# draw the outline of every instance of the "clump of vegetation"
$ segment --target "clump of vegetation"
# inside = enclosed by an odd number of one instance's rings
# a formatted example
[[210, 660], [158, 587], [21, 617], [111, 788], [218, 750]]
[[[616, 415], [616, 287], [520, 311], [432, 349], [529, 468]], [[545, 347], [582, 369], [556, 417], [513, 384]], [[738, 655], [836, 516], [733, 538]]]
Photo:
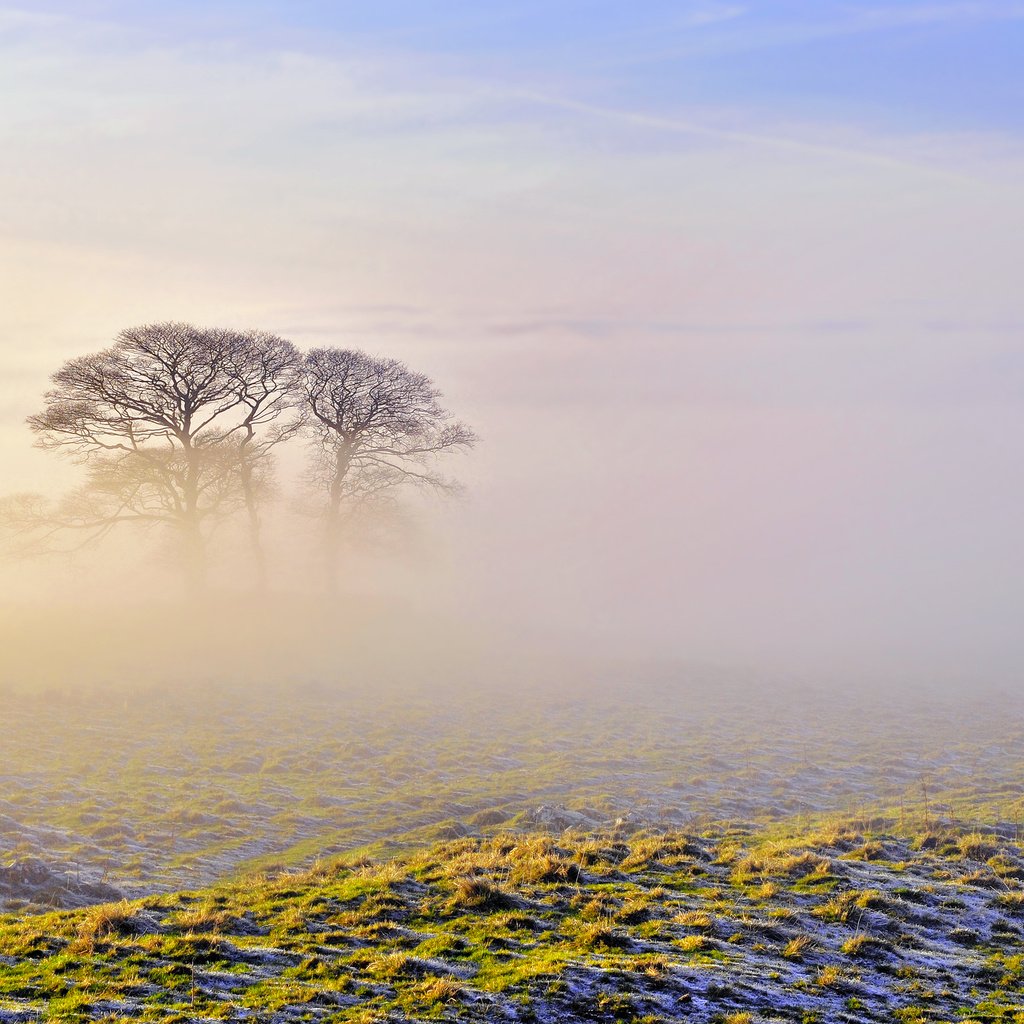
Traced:
[[876, 950], [883, 946], [883, 942], [878, 937], [862, 933], [857, 933], [841, 943], [840, 950], [844, 955], [854, 958], [859, 957]]
[[675, 941], [674, 945], [679, 949], [687, 953], [703, 951], [709, 947], [709, 942], [706, 936], [698, 934], [696, 935], [689, 935]]
[[97, 941], [113, 937], [135, 935], [142, 932], [145, 926], [139, 915], [138, 909], [126, 900], [119, 903], [103, 904], [88, 909], [78, 921], [76, 931], [77, 937], [83, 945], [93, 946]]
[[509, 880], [512, 884], [569, 883], [578, 881], [582, 873], [579, 865], [568, 858], [545, 836], [518, 844], [510, 851], [509, 860], [511, 865]]
[[837, 895], [813, 908], [811, 914], [828, 921], [845, 923], [853, 919], [859, 919], [867, 909], [879, 909], [887, 905], [888, 900], [878, 889], [869, 890], [848, 890]]
[[997, 851], [997, 846], [987, 837], [977, 832], [973, 832], [962, 836], [957, 840], [956, 844], [961, 856], [968, 859], [980, 861], [985, 861], [992, 857]]
[[228, 911], [209, 904], [190, 907], [176, 912], [167, 919], [167, 924], [188, 933], [220, 932], [239, 925], [238, 919]]
[[514, 905], [514, 896], [485, 876], [479, 875], [465, 875], [456, 880], [453, 895], [450, 902], [451, 908], [506, 909]]
[[782, 949], [781, 954], [785, 959], [800, 960], [817, 947], [818, 943], [814, 935], [807, 933], [801, 933], [790, 939]]

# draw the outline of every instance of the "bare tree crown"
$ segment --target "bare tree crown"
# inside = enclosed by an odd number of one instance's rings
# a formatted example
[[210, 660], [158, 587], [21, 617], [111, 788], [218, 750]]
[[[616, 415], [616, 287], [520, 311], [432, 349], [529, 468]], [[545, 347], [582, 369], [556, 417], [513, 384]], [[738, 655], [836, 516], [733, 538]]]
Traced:
[[326, 567], [328, 588], [335, 593], [339, 587], [338, 569], [343, 533], [354, 524], [402, 520], [402, 507], [395, 495], [409, 483], [441, 493], [454, 493], [460, 485], [437, 472], [432, 463], [442, 455], [471, 447], [477, 440], [468, 425], [454, 419], [441, 403], [441, 394], [429, 377], [396, 360], [374, 357], [358, 351], [319, 347], [306, 354], [302, 381], [309, 431], [316, 444], [310, 479], [324, 497]]
[[427, 375], [413, 371], [400, 361], [373, 357], [358, 351], [320, 348], [306, 354], [303, 386], [313, 430], [327, 449], [345, 448], [354, 459], [402, 471], [443, 452], [471, 447], [477, 439], [468, 426], [454, 419], [440, 403], [441, 393]]
[[98, 353], [71, 360], [54, 374], [43, 412], [27, 421], [44, 447], [68, 449], [81, 457], [99, 451], [138, 450], [149, 441], [160, 440], [189, 447], [213, 443], [238, 430], [270, 421], [286, 410], [295, 386], [299, 355], [291, 343], [264, 333], [199, 328], [189, 324], [171, 322], [131, 328], [122, 332], [113, 346]]

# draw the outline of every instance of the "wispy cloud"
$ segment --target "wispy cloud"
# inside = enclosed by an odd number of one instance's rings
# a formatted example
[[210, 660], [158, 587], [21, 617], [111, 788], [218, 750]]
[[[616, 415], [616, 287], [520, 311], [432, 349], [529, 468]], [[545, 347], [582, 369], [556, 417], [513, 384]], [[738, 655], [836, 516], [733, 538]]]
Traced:
[[[747, 8], [733, 7], [725, 17], [708, 19], [708, 27], [723, 21], [722, 30], [711, 33], [685, 33], [671, 44], [664, 39], [646, 49], [639, 48], [610, 56], [600, 65], [606, 69], [664, 62], [699, 56], [719, 56], [787, 48], [829, 40], [931, 25], [1016, 21], [1024, 20], [1024, 2], [970, 2], [957, 3], [909, 4], [873, 6], [820, 4], [811, 15], [774, 11], [770, 15]], [[672, 34], [666, 31], [663, 35], [670, 39]]]
[[755, 336], [812, 334], [816, 336], [857, 334], [871, 328], [869, 321], [857, 319], [783, 322], [726, 320], [708, 321], [687, 320], [602, 318], [598, 319], [539, 318], [493, 322], [486, 326], [486, 332], [499, 336], [534, 336], [553, 333], [573, 335], [594, 340], [605, 339], [635, 339], [639, 337], [668, 337], [681, 335], [714, 336]]
[[49, 13], [29, 10], [22, 8], [0, 7], [0, 34], [26, 28], [48, 27], [58, 23], [62, 20], [60, 16]]
[[698, 28], [733, 21], [744, 16], [749, 10], [749, 6], [732, 4], [730, 5], [714, 5], [701, 8], [686, 13], [675, 23], [683, 27]]
[[922, 4], [905, 4], [880, 7], [870, 7], [858, 10], [854, 17], [836, 24], [835, 31], [874, 31], [904, 26], [969, 21], [1000, 21], [1024, 19], [1024, 4], [1001, 0], [997, 2], [982, 2], [973, 2]]
[[536, 92], [524, 91], [513, 95], [536, 104], [664, 133], [693, 136], [722, 142], [780, 150], [891, 169], [897, 169], [941, 179], [953, 184], [971, 184], [978, 180], [966, 172], [937, 163], [913, 160], [904, 156], [804, 137], [746, 129], [721, 127], [702, 121], [609, 106], [575, 99]]

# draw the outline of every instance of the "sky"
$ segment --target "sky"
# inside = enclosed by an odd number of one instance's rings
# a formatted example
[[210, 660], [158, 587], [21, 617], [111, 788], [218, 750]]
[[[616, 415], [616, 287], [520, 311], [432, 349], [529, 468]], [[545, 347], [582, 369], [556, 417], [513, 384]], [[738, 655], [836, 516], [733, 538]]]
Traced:
[[0, 464], [6, 491], [64, 487], [71, 471], [33, 448], [24, 424], [61, 360], [104, 346], [123, 326], [164, 319], [268, 328], [304, 346], [335, 344], [396, 356], [434, 376], [483, 441], [461, 469], [470, 491], [433, 526], [444, 554], [419, 585], [460, 607], [495, 608], [507, 621], [619, 652], [798, 670], [1014, 678], [1024, 655], [1019, 625], [1024, 579], [1018, 520], [1024, 501], [1024, 289], [1024, 3], [1006, 2], [525, 2], [43, 2], [0, 9]]

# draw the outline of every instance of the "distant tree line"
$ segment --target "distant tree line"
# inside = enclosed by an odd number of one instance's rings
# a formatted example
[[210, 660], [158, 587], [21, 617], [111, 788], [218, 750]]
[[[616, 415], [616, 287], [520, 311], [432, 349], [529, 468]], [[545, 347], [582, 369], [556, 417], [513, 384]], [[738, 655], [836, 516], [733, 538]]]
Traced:
[[123, 330], [109, 349], [69, 360], [53, 374], [42, 411], [27, 420], [41, 447], [68, 457], [85, 468], [83, 484], [58, 500], [23, 494], [4, 500], [3, 521], [21, 539], [23, 551], [92, 544], [126, 523], [163, 529], [171, 541], [191, 592], [206, 587], [211, 531], [229, 517], [244, 516], [256, 579], [261, 588], [268, 582], [263, 532], [263, 513], [275, 492], [275, 455], [281, 445], [303, 445], [320, 518], [326, 584], [333, 593], [338, 590], [340, 556], [346, 533], [361, 521], [385, 523], [395, 517], [401, 491], [413, 486], [444, 494], [455, 492], [459, 484], [438, 472], [437, 463], [442, 456], [474, 446], [474, 431], [450, 415], [433, 380], [398, 361], [338, 348], [317, 348], [302, 354], [290, 341], [267, 332], [203, 328], [171, 321]]

